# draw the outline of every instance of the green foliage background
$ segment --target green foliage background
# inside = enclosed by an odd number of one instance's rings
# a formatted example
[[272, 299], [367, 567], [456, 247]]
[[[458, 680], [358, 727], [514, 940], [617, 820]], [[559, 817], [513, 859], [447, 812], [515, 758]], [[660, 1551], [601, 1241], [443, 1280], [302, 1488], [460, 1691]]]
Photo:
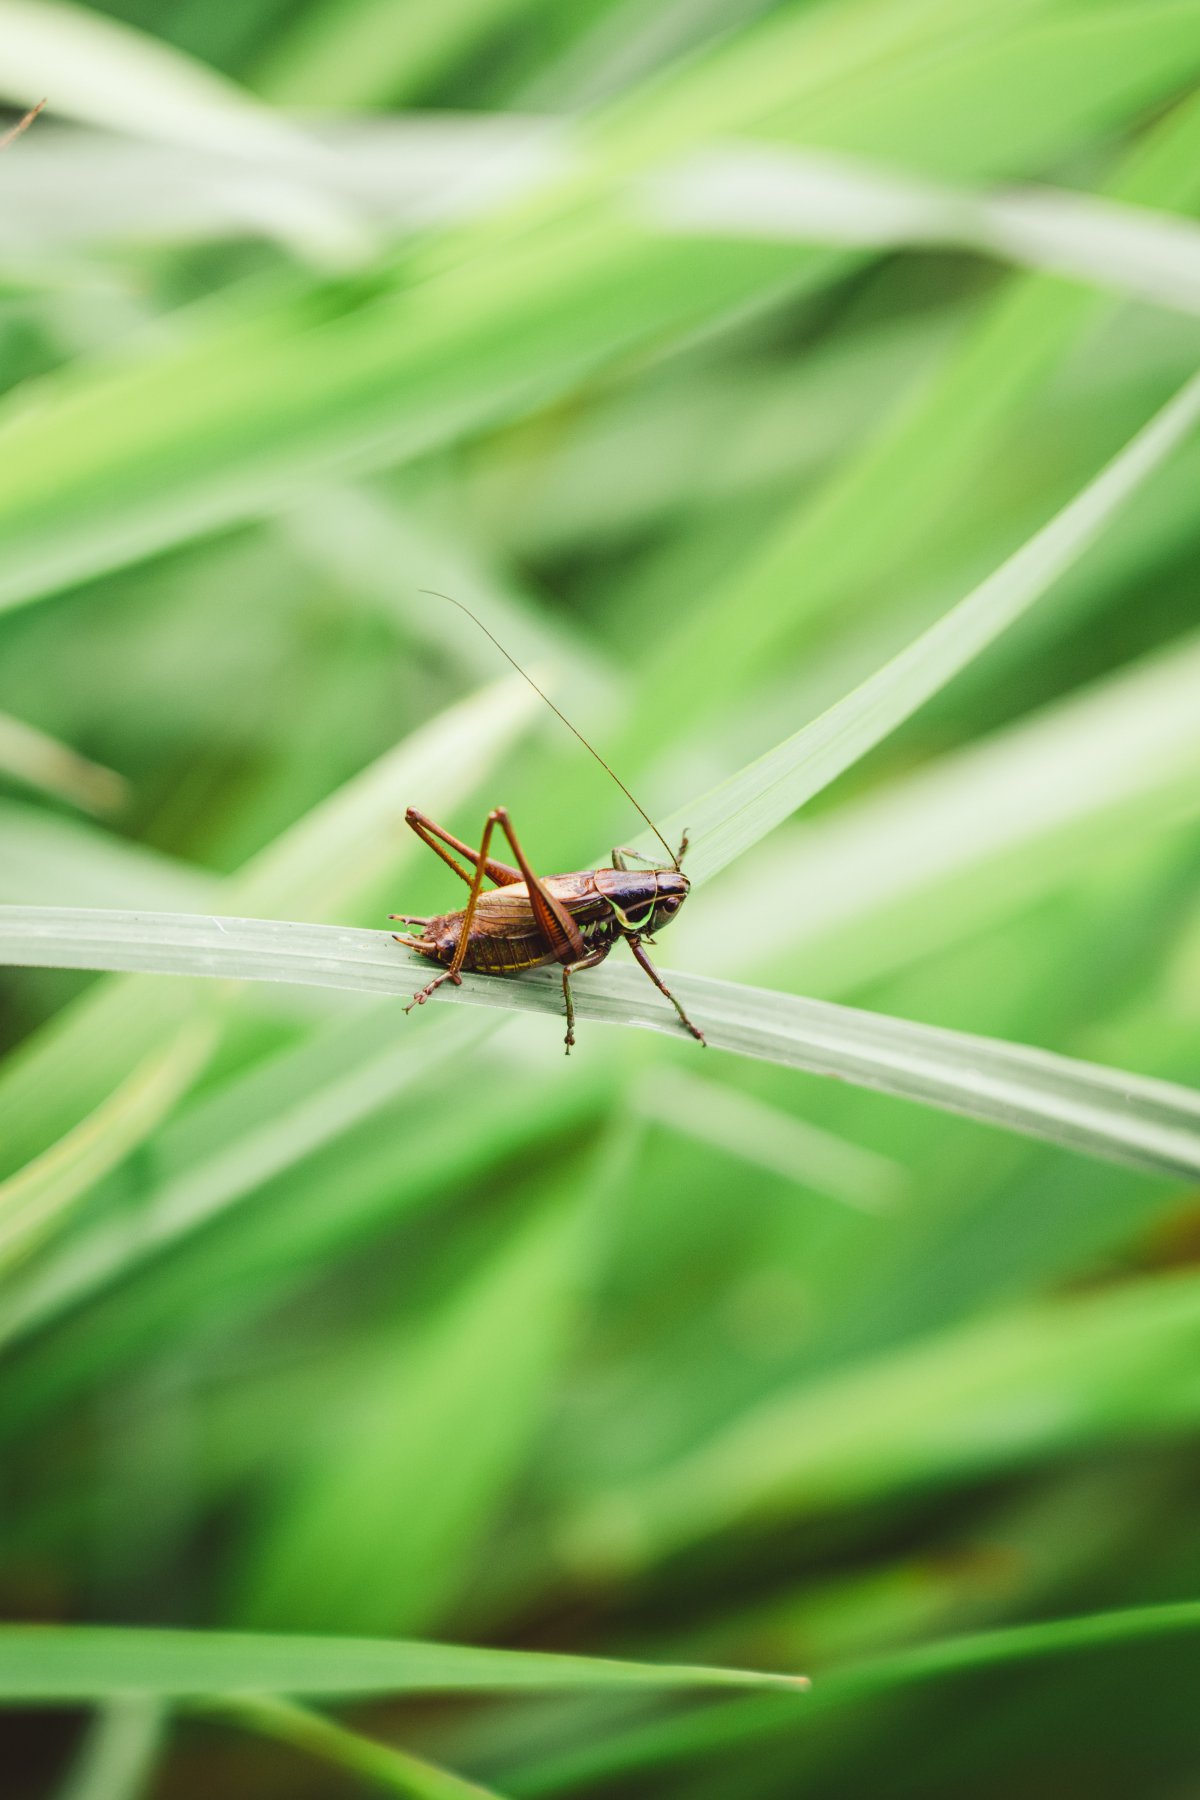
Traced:
[[[636, 829], [620, 795], [433, 588], [471, 603], [663, 817], [801, 728], [916, 638], [1082, 489], [1200, 364], [1200, 6], [1184, 0], [691, 1], [323, 0], [82, 7], [0, 3], [0, 91], [18, 110], [47, 93], [52, 106], [0, 163], [0, 903], [344, 922], [457, 906], [451, 876], [402, 827], [411, 802], [467, 837], [503, 801], [539, 868], [577, 868]], [[348, 1731], [268, 1701], [172, 1720], [96, 1668], [97, 1713], [13, 1713], [1, 1723], [17, 1796], [448, 1794], [729, 1796], [1179, 1794], [1196, 1772], [1200, 1215], [1195, 1188], [796, 1071], [584, 1020], [570, 1063], [553, 1020], [308, 989], [14, 969], [0, 983], [0, 1609], [9, 1620], [307, 1634], [392, 1637], [812, 1674], [813, 1694], [695, 1701], [645, 1690], [499, 1700], [378, 1698], [339, 1713]], [[813, 804], [696, 891], [658, 953], [665, 965], [996, 1037], [1195, 1087], [1200, 1070], [1200, 662], [1196, 581], [1200, 439], [1190, 438], [1030, 614]], [[783, 162], [743, 164], [730, 210], [729, 159], [752, 143]], [[1097, 1615], [1064, 1639], [1023, 1628]]]

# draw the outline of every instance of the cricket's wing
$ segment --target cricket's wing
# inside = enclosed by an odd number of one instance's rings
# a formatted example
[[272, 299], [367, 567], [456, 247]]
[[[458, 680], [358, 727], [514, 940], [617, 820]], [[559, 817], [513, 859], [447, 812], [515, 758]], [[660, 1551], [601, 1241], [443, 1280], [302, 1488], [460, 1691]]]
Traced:
[[[471, 971], [504, 974], [563, 960], [540, 923], [524, 881], [480, 894], [463, 967]], [[589, 873], [545, 877], [542, 883], [575, 924], [589, 953], [601, 947], [614, 916], [605, 898], [596, 891]], [[460, 935], [464, 914], [462, 910], [429, 920], [416, 947], [436, 961], [449, 965]]]

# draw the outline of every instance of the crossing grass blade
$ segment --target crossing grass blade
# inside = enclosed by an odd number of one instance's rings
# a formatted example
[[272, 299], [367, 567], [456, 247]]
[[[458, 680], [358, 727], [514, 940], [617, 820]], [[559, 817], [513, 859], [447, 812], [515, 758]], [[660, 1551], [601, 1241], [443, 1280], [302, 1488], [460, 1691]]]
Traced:
[[721, 1718], [699, 1715], [635, 1729], [592, 1749], [515, 1771], [505, 1785], [522, 1800], [531, 1800], [653, 1767], [661, 1777], [677, 1765], [738, 1753], [754, 1743], [795, 1734], [828, 1713], [914, 1686], [971, 1672], [1052, 1659], [1078, 1652], [1100, 1651], [1189, 1637], [1200, 1629], [1200, 1606], [1193, 1601], [1052, 1620], [932, 1642], [830, 1673], [816, 1682], [803, 1726], [776, 1701], [768, 1698], [736, 1702]]
[[404, 1796], [406, 1800], [504, 1800], [495, 1789], [472, 1782], [394, 1746], [371, 1739], [294, 1702], [258, 1697], [212, 1703], [206, 1710], [211, 1717], [228, 1720], [251, 1731], [274, 1738], [314, 1758], [330, 1764], [353, 1779], [367, 1782], [375, 1789]]
[[97, 1710], [79, 1747], [76, 1757], [55, 1795], [55, 1800], [137, 1800], [163, 1752], [166, 1722], [164, 1709], [158, 1702], [138, 1696], [110, 1702]]

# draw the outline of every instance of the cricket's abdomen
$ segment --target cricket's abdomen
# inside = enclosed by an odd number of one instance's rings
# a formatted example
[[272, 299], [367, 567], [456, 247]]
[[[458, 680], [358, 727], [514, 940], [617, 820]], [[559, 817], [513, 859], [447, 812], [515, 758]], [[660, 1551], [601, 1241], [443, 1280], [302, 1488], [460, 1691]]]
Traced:
[[[535, 918], [524, 882], [480, 894], [462, 966], [467, 971], [504, 975], [556, 961]], [[613, 939], [616, 924], [607, 901], [597, 892], [590, 873], [549, 877], [543, 885], [570, 911], [590, 951]], [[447, 967], [453, 959], [466, 917], [464, 909], [428, 919], [420, 936], [405, 936], [400, 940], [427, 957]]]

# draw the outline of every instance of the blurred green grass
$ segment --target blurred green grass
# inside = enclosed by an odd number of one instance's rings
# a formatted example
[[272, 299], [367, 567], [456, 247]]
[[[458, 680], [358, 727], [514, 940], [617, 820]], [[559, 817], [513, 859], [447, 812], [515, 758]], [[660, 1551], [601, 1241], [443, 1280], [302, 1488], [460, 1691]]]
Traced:
[[[503, 801], [539, 867], [573, 868], [634, 829], [622, 799], [556, 724], [504, 685], [487, 642], [419, 589], [445, 588], [478, 609], [662, 817], [793, 734], [904, 648], [1068, 502], [1199, 366], [1200, 5], [1122, 0], [863, 0], [691, 7], [331, 1], [0, 6], [0, 82], [15, 107], [49, 94], [51, 111], [0, 159], [0, 901], [379, 923], [387, 911], [448, 907], [446, 872], [402, 828], [411, 801], [466, 837]], [[412, 1018], [349, 993], [0, 971], [0, 1171], [13, 1175], [122, 1091], [134, 1112], [2, 1290], [0, 1612], [16, 1620], [427, 1637], [655, 1661], [809, 1669], [832, 1700], [783, 1718], [777, 1699], [688, 1706], [661, 1695], [362, 1705], [349, 1722], [498, 1792], [684, 1796], [1178, 1794], [1194, 1774], [1194, 1640], [1077, 1634], [1031, 1668], [943, 1651], [959, 1635], [1194, 1600], [1200, 1222], [1195, 1190], [795, 1071], [711, 1054], [698, 1075], [688, 1046], [593, 1025], [568, 1065], [553, 1022], [431, 1007]], [[1200, 1080], [1200, 692], [1195, 631], [1200, 442], [1178, 448], [1048, 597], [867, 757], [694, 896], [660, 952], [667, 962], [1197, 1085]], [[426, 1778], [264, 1718], [269, 1746], [214, 1718], [161, 1725], [114, 1709], [77, 1754], [73, 1719], [5, 1716], [13, 1794], [340, 1793]], [[660, 181], [734, 141], [853, 159], [856, 175], [946, 183], [960, 237], [872, 239], [843, 203], [824, 229], [688, 229], [664, 214]], [[1017, 183], [1106, 197], [1160, 230], [1136, 267], [1116, 211], [1088, 215], [1092, 279], [970, 247], [971, 206]]]

